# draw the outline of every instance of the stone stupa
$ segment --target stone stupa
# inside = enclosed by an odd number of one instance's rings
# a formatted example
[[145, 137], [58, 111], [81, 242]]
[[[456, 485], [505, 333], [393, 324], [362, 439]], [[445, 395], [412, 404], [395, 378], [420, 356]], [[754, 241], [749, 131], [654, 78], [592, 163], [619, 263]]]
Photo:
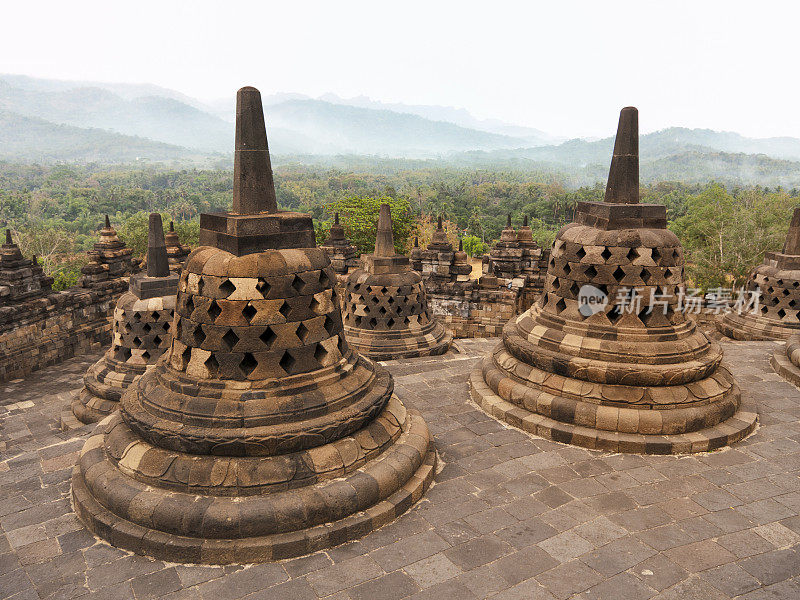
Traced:
[[560, 442], [612, 451], [655, 454], [669, 454], [708, 451], [736, 442], [754, 429], [757, 415], [752, 408], [742, 405], [739, 389], [732, 375], [721, 364], [722, 352], [718, 344], [709, 340], [678, 306], [683, 280], [684, 255], [678, 238], [666, 228], [665, 206], [639, 204], [638, 165], [638, 113], [634, 107], [622, 109], [604, 202], [579, 202], [573, 222], [560, 230], [553, 245], [544, 294], [529, 310], [505, 325], [501, 344], [471, 373], [471, 396], [487, 413], [531, 433]]
[[717, 323], [718, 331], [733, 339], [746, 341], [761, 340], [785, 340], [796, 334], [800, 334], [800, 206], [794, 210], [783, 249], [779, 252], [766, 252], [763, 263], [751, 272], [745, 287], [746, 292], [761, 292], [755, 312], [748, 307], [744, 311], [733, 310], [726, 313]]
[[346, 275], [352, 270], [358, 267], [359, 262], [356, 249], [345, 236], [345, 232], [343, 227], [339, 221], [339, 213], [335, 212], [334, 222], [330, 230], [328, 238], [320, 246], [327, 254], [331, 262], [331, 266], [337, 275], [342, 276], [346, 279]]
[[80, 269], [82, 274], [79, 283], [82, 287], [90, 287], [94, 285], [103, 285], [106, 281], [116, 279], [130, 274], [133, 269], [132, 252], [118, 236], [116, 231], [112, 226], [108, 215], [105, 215], [105, 225], [99, 230], [99, 240], [94, 245], [92, 250], [88, 251], [89, 263]]
[[52, 292], [53, 278], [46, 275], [34, 256], [32, 260], [24, 258], [18, 245], [13, 241], [10, 229], [6, 229], [5, 243], [0, 248], [0, 305], [20, 303], [30, 299], [46, 296]]
[[394, 394], [391, 374], [352, 351], [345, 338], [329, 260], [316, 244], [310, 215], [277, 210], [260, 93], [248, 86], [237, 93], [233, 212], [201, 215], [200, 246], [191, 253], [179, 281], [173, 340], [166, 356], [127, 390], [116, 413], [101, 423], [87, 441], [72, 477], [72, 494], [77, 515], [95, 533], [116, 546], [170, 561], [219, 564], [263, 562], [306, 554], [354, 539], [393, 520], [420, 499], [433, 477], [436, 459], [431, 436], [419, 413], [406, 408]]
[[[152, 212], [149, 217], [147, 261], [147, 271], [131, 276], [128, 291], [121, 296], [114, 309], [111, 346], [101, 359], [89, 368], [84, 376], [84, 386], [71, 402], [71, 413], [82, 423], [86, 424], [100, 421], [118, 408], [120, 398], [127, 388], [151, 367], [170, 346], [178, 280], [178, 275], [170, 271], [166, 250], [161, 215]], [[62, 419], [62, 428], [68, 427], [69, 422]]]
[[452, 336], [446, 328], [434, 318], [429, 310], [424, 284], [419, 273], [411, 269], [409, 257], [395, 254], [390, 207], [383, 203], [380, 208], [375, 248], [374, 253], [362, 256], [363, 267], [352, 272], [347, 281], [344, 302], [344, 325], [347, 338], [351, 345], [361, 353], [375, 360], [385, 360], [445, 354], [452, 343]]

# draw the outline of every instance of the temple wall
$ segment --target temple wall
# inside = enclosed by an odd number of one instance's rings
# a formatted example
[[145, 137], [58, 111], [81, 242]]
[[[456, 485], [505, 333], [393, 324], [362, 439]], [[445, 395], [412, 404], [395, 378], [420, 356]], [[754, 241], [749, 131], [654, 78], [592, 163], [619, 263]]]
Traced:
[[116, 301], [128, 286], [128, 278], [116, 278], [88, 288], [77, 287], [0, 308], [0, 382], [23, 377], [43, 367], [55, 364], [82, 353], [98, 351], [105, 345], [110, 343], [111, 319]]

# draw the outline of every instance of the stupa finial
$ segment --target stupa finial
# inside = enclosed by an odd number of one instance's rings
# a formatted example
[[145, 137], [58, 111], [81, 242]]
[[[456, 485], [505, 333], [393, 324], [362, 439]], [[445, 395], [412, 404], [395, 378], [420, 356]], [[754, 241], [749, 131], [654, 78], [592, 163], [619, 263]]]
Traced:
[[109, 215], [106, 214], [105, 217], [105, 227], [106, 229], [110, 229], [111, 227]]
[[523, 227], [528, 227], [528, 217], [529, 216], [525, 215], [523, 221]]
[[638, 136], [638, 110], [634, 107], [626, 107], [621, 110], [605, 196], [605, 202], [612, 203], [639, 204], [639, 159]]
[[169, 224], [169, 230], [170, 232], [174, 232], [174, 222], [171, 220]]
[[339, 216], [338, 210], [336, 213], [335, 211], [334, 221], [334, 225], [340, 225]]
[[6, 231], [6, 239], [5, 243], [9, 245], [14, 243], [13, 242], [11, 235], [11, 230], [7, 228]]
[[148, 239], [147, 262], [147, 277], [166, 277], [170, 275], [169, 266], [165, 242], [161, 215], [157, 213], [151, 213], [149, 216]]
[[442, 217], [440, 214], [437, 219], [437, 229], [443, 229], [442, 218]]
[[511, 214], [509, 212], [507, 215], [507, 222], [506, 227], [509, 228], [512, 226], [511, 218]]
[[233, 204], [232, 212], [238, 214], [277, 213], [277, 203], [266, 134], [261, 96], [259, 91], [252, 87], [242, 87], [237, 93]]
[[794, 211], [790, 224], [783, 250], [783, 253], [789, 255], [800, 255], [800, 207], [796, 207]]
[[377, 229], [376, 241], [374, 254], [375, 256], [390, 257], [395, 255], [393, 237], [391, 212], [388, 204], [384, 203], [380, 207]]

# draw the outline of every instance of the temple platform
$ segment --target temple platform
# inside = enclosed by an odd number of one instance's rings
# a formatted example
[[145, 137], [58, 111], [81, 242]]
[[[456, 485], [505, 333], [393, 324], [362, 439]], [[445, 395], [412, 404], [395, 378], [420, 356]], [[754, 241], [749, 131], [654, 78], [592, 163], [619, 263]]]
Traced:
[[532, 436], [489, 417], [469, 400], [468, 377], [475, 366], [499, 341], [495, 338], [458, 340], [448, 355], [384, 362], [395, 379], [396, 394], [408, 407], [420, 410], [435, 439], [440, 466], [433, 485], [418, 504], [391, 523], [357, 541], [300, 558], [258, 565], [214, 567], [171, 564], [119, 550], [92, 536], [77, 519], [70, 504], [71, 471], [93, 426], [61, 432], [60, 417], [86, 370], [101, 354], [84, 355], [0, 386], [0, 598], [180, 599], [313, 599], [350, 600], [515, 598], [552, 600], [699, 599], [788, 599], [800, 597], [800, 390], [773, 372], [769, 359], [782, 342], [721, 342], [726, 364], [738, 380], [744, 400], [757, 408], [760, 420], [756, 431], [730, 448], [692, 455], [660, 456], [613, 454], [570, 446]]

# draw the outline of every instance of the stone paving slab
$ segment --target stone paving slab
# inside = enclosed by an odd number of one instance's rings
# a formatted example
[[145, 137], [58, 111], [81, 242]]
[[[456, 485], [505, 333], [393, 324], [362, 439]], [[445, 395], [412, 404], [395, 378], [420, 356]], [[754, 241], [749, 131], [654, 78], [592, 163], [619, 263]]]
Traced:
[[691, 456], [648, 456], [614, 455], [567, 446], [530, 436], [492, 420], [468, 400], [467, 378], [476, 361], [496, 344], [497, 340], [457, 340], [457, 351], [442, 357], [387, 362], [402, 401], [421, 410], [434, 435], [442, 466], [434, 485], [420, 503], [397, 520], [357, 541], [328, 551], [274, 564], [218, 567], [174, 565], [121, 551], [93, 538], [76, 519], [69, 504], [69, 473], [90, 428], [61, 432], [59, 425], [61, 410], [97, 355], [80, 357], [0, 387], [0, 598], [181, 599], [309, 599], [354, 600], [515, 598], [552, 600], [717, 599], [775, 600], [800, 598], [800, 391], [773, 373], [768, 361], [776, 342], [723, 342], [727, 363], [741, 384], [743, 394], [757, 405], [761, 416], [758, 431], [731, 449]]

